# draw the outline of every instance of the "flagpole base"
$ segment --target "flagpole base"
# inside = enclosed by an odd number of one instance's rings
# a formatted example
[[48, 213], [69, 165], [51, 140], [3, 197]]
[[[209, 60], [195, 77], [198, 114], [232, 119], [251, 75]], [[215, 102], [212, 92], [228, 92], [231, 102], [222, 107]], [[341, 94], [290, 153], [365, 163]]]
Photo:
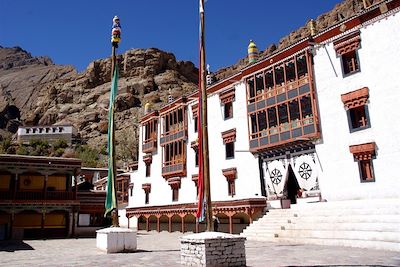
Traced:
[[112, 227], [119, 227], [119, 221], [118, 214], [117, 210], [114, 209], [111, 213], [112, 223]]
[[97, 248], [107, 253], [133, 252], [137, 250], [137, 232], [133, 230], [127, 228], [115, 227], [111, 227], [103, 229], [96, 231], [96, 244]]
[[245, 242], [246, 238], [238, 235], [229, 234], [218, 232], [203, 232], [203, 233], [187, 235], [180, 238], [181, 246], [181, 265], [186, 266], [246, 266]]

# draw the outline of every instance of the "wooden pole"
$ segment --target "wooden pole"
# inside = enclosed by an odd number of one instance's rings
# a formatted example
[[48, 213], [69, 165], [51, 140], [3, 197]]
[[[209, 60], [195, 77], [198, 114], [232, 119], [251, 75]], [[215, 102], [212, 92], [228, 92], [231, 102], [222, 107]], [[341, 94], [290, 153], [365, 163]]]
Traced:
[[[110, 144], [112, 148], [113, 164], [112, 169], [113, 167], [113, 178], [112, 176], [113, 182], [113, 189], [116, 201], [115, 205], [115, 209], [111, 212], [112, 218], [112, 226], [115, 227], [119, 227], [118, 205], [117, 188], [116, 171], [115, 150], [115, 120], [112, 121], [113, 125], [111, 134], [112, 136], [111, 140], [114, 143]], [[111, 77], [111, 81], [113, 81], [114, 72], [116, 67], [117, 62], [116, 57], [116, 47], [112, 46], [112, 56]], [[114, 108], [113, 110], [110, 112], [114, 112]]]
[[[200, 40], [201, 44], [200, 58], [201, 70], [201, 75], [200, 88], [202, 96], [202, 108], [201, 112], [202, 116], [202, 137], [203, 159], [203, 167], [204, 187], [204, 191], [206, 202], [206, 215], [207, 231], [213, 231], [212, 208], [211, 198], [210, 181], [209, 159], [208, 138], [208, 133], [207, 110], [206, 73], [206, 69], [205, 40], [205, 27], [204, 10], [200, 10], [201, 36]], [[201, 2], [201, 7], [204, 7], [204, 0], [200, 0]]]

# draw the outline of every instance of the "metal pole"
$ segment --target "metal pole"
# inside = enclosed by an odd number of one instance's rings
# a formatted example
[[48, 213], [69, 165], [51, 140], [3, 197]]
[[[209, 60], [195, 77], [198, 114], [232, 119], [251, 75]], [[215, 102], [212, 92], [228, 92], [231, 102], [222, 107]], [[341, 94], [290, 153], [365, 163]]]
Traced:
[[[112, 123], [113, 123], [112, 131], [111, 133], [112, 137], [111, 139], [113, 143], [108, 145], [111, 145], [112, 147], [113, 164], [112, 169], [113, 167], [113, 178], [112, 176], [113, 182], [113, 187], [115, 198], [115, 209], [111, 212], [112, 220], [112, 226], [115, 227], [119, 227], [118, 206], [117, 186], [116, 173], [115, 152], [115, 123], [113, 119]], [[111, 79], [112, 82], [114, 74], [117, 62], [116, 59], [116, 47], [112, 46], [112, 56]], [[114, 112], [114, 109], [111, 111]]]
[[[201, 34], [201, 50], [200, 55], [201, 73], [201, 77], [200, 86], [202, 97], [202, 126], [203, 164], [204, 186], [204, 192], [206, 200], [206, 215], [207, 231], [213, 231], [212, 208], [211, 198], [210, 181], [209, 160], [208, 137], [207, 107], [206, 76], [206, 71], [205, 38], [204, 34], [205, 30], [205, 25], [204, 12], [200, 12]], [[201, 6], [204, 7], [204, 0], [201, 0]]]

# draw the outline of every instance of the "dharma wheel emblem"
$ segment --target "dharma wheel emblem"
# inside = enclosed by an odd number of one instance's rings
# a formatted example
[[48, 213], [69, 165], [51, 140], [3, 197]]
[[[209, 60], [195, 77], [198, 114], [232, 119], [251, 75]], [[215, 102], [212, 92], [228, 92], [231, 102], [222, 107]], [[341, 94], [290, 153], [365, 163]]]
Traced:
[[301, 177], [302, 178], [306, 180], [307, 180], [311, 177], [312, 171], [311, 166], [307, 163], [303, 162], [300, 166], [298, 172]]
[[281, 182], [282, 178], [282, 174], [281, 174], [280, 170], [279, 170], [275, 168], [276, 169], [272, 170], [271, 175], [271, 179], [272, 183], [273, 183], [277, 185]]

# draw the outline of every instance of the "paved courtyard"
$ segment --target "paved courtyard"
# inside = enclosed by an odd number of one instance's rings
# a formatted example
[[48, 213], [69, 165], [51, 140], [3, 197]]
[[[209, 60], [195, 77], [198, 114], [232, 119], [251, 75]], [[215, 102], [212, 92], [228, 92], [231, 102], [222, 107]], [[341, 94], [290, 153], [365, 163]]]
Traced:
[[[134, 253], [106, 254], [96, 249], [96, 242], [95, 238], [79, 239], [47, 240], [28, 240], [21, 243], [0, 242], [0, 266], [120, 266], [180, 266], [180, 246], [179, 237], [183, 235], [177, 232], [173, 233], [162, 232], [162, 233], [139, 231], [138, 236], [138, 251]], [[264, 267], [283, 266], [400, 266], [400, 253], [387, 251], [341, 247], [306, 245], [282, 244], [248, 241], [246, 245], [247, 265]]]

